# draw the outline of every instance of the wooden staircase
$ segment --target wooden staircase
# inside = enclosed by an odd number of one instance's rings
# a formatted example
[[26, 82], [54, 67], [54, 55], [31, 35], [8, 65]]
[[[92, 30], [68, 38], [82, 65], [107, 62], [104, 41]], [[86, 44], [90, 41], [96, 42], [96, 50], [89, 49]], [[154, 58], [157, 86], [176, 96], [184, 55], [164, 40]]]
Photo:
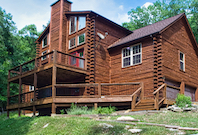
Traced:
[[132, 109], [132, 111], [136, 111], [149, 110], [155, 110], [155, 100], [153, 99], [143, 99], [141, 100], [137, 103], [136, 104], [134, 109]]
[[153, 97], [155, 98], [146, 99], [144, 96], [144, 89], [143, 85], [132, 94], [131, 110], [134, 111], [151, 110], [159, 110], [159, 109], [163, 104], [163, 102], [166, 98], [166, 84], [162, 84], [157, 90], [153, 92]]

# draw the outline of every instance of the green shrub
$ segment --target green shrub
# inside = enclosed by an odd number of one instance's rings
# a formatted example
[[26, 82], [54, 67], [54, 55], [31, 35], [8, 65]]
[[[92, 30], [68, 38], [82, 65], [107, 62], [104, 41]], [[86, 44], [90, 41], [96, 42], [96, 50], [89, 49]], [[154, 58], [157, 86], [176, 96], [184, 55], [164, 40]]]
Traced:
[[114, 112], [115, 112], [116, 108], [114, 107], [108, 106], [110, 107], [98, 107], [97, 110], [94, 111], [98, 114], [110, 114]]
[[187, 104], [188, 106], [189, 107], [193, 106], [191, 105], [192, 101], [191, 103], [191, 97], [183, 95], [184, 94], [177, 94], [176, 103], [177, 106], [183, 108], [184, 106], [185, 108]]
[[60, 109], [61, 114], [65, 114], [65, 112], [63, 108], [61, 111]]

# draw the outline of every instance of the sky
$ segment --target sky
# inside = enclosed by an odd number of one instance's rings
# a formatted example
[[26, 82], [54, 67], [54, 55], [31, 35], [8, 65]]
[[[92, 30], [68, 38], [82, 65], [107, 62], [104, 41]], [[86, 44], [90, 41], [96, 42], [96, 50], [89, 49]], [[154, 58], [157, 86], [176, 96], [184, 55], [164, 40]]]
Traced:
[[[57, 1], [58, 0], [0, 0], [0, 7], [6, 11], [6, 13], [10, 13], [13, 17], [13, 21], [15, 22], [18, 29], [19, 30], [26, 26], [26, 25], [35, 24], [37, 28], [38, 32], [43, 30], [43, 25], [45, 25], [50, 21], [50, 17], [51, 9], [50, 5]], [[120, 25], [124, 22], [130, 22], [129, 18], [128, 13], [131, 9], [135, 9], [138, 6], [147, 6], [152, 3], [156, 1], [157, 0], [68, 0], [73, 3], [72, 6], [72, 11], [76, 11], [91, 10], [111, 20]]]

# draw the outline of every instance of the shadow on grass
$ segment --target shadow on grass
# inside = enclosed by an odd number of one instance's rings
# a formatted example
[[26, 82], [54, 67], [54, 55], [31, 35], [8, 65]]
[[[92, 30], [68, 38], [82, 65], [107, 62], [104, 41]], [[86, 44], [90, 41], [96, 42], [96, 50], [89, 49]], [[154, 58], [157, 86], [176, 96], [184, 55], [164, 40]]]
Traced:
[[131, 133], [126, 130], [125, 130], [123, 126], [114, 126], [113, 128], [109, 127], [111, 128], [106, 128], [102, 126], [93, 126], [89, 131], [87, 135], [103, 135], [101, 134], [110, 135], [123, 135], [123, 134], [127, 135], [131, 135]]
[[15, 114], [12, 114], [11, 118], [6, 118], [6, 114], [2, 114], [0, 117], [0, 135], [16, 135], [21, 134], [19, 135], [25, 134], [27, 133], [29, 129], [31, 124], [30, 124], [33, 119], [34, 121], [34, 118], [30, 117], [19, 117]]

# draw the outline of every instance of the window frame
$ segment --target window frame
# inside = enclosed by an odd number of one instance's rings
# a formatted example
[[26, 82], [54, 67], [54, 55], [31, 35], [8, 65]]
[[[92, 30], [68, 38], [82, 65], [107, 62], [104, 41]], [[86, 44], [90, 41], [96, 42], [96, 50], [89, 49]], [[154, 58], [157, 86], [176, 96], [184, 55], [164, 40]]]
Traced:
[[[47, 50], [46, 50], [42, 52], [41, 55], [42, 56], [41, 59], [42, 61], [47, 59], [47, 56], [43, 56], [45, 52], [46, 53], [49, 51]], [[45, 58], [44, 59], [44, 57], [45, 57]]]
[[[76, 37], [72, 37], [74, 38], [69, 39], [69, 49], [75, 48], [76, 47]], [[75, 44], [72, 48], [70, 45], [72, 39], [75, 39], [74, 44], [75, 42]]]
[[[77, 41], [78, 39], [77, 43], [77, 46], [84, 44], [86, 41], [86, 34], [84, 33], [77, 35]], [[84, 42], [80, 43], [79, 42], [79, 37], [82, 35], [84, 35]]]
[[[78, 31], [85, 28], [86, 26], [86, 16], [79, 16], [77, 17], [78, 27], [77, 25]], [[79, 26], [80, 23], [80, 19], [78, 18], [83, 17], [85, 18], [85, 26], [81, 28], [79, 28], [80, 24]]]
[[[185, 72], [185, 54], [183, 52], [179, 51], [179, 68], [180, 70]], [[181, 69], [180, 61], [181, 62], [183, 63], [183, 69]], [[180, 59], [180, 54], [184, 55], [183, 56], [183, 60]]]
[[[69, 24], [69, 33], [70, 35], [76, 32], [77, 32], [77, 27], [78, 17], [77, 16], [70, 16], [70, 17], [69, 21], [70, 19]], [[72, 17], [76, 18], [74, 19], [75, 21], [75, 29], [72, 33], [71, 30], [71, 19]]]
[[34, 91], [34, 86], [33, 85], [29, 85], [29, 91]]
[[[121, 53], [122, 63], [121, 61], [122, 66], [121, 64], [122, 68], [124, 68], [129, 67], [141, 64], [142, 63], [142, 43], [138, 43], [127, 47], [122, 48]], [[141, 59], [140, 57], [140, 62], [135, 64], [133, 64], [133, 56], [137, 56], [135, 55], [140, 55]], [[133, 47], [136, 46], [137, 46], [140, 45], [140, 50], [141, 52], [136, 54], [133, 54]], [[124, 52], [124, 48], [125, 49], [129, 47], [130, 49], [130, 55], [126, 57], [123, 57]], [[130, 56], [130, 65], [124, 66], [124, 58], [129, 58]]]
[[[42, 40], [42, 48], [44, 48], [48, 46], [48, 41], [49, 43], [48, 38], [48, 33]], [[44, 47], [44, 39], [47, 38], [47, 43]]]

